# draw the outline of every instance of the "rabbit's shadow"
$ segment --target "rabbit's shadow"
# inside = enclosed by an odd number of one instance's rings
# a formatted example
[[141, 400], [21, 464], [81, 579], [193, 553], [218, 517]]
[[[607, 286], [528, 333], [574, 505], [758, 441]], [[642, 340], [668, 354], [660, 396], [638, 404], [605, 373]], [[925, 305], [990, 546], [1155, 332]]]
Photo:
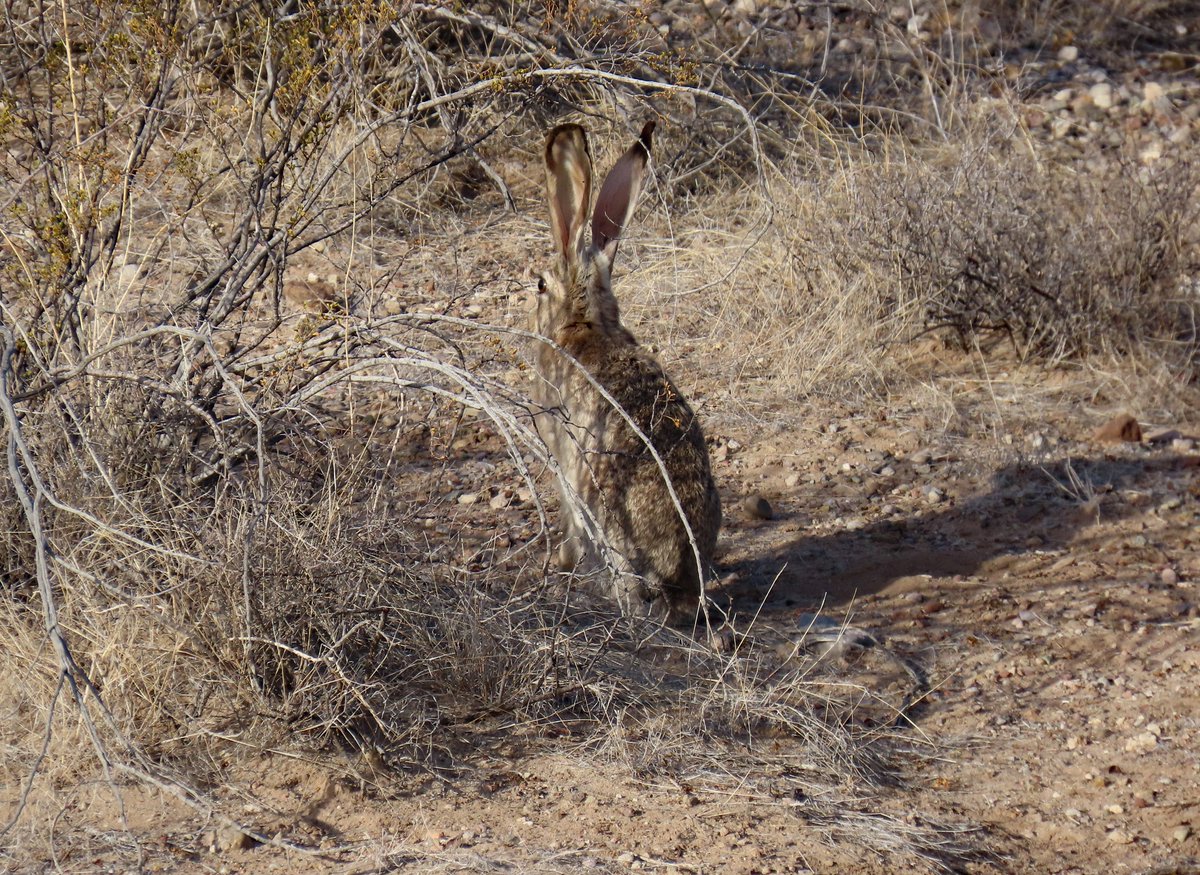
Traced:
[[[935, 506], [909, 517], [879, 520], [857, 530], [810, 534], [801, 525], [799, 533], [782, 543], [776, 537], [764, 551], [754, 543], [766, 541], [770, 522], [729, 532], [723, 536], [730, 540], [720, 563], [721, 579], [712, 595], [738, 613], [845, 606], [860, 598], [907, 585], [903, 578], [922, 576], [971, 576], [996, 557], [1037, 551], [1054, 552], [1068, 548], [1081, 533], [1099, 520], [1113, 521], [1143, 513], [1150, 498], [1148, 487], [1173, 473], [1200, 477], [1200, 457], [1167, 453], [1139, 458], [1061, 458], [1039, 464], [1011, 463], [994, 471], [987, 490], [947, 506]], [[1146, 497], [1141, 503], [1126, 500], [1122, 493], [1131, 490]], [[864, 488], [860, 506], [870, 504]]]

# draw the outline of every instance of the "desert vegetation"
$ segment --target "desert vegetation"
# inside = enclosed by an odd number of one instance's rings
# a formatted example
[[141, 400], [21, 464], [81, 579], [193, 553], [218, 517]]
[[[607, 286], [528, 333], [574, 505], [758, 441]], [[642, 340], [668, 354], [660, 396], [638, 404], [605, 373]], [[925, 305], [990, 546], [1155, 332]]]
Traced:
[[[0, 737], [4, 866], [199, 865], [156, 849], [125, 801], [155, 793], [215, 827], [328, 860], [353, 843], [266, 822], [240, 769], [266, 753], [301, 759], [370, 800], [389, 799], [415, 779], [452, 782], [492, 761], [546, 750], [722, 792], [767, 793], [806, 801], [814, 833], [898, 866], [953, 867], [988, 859], [989, 837], [966, 818], [862, 809], [939, 750], [906, 720], [926, 684], [911, 670], [878, 687], [844, 681], [798, 627], [792, 648], [713, 653], [699, 636], [646, 627], [551, 570], [556, 514], [553, 465], [530, 423], [527, 303], [535, 264], [549, 256], [540, 164], [544, 131], [563, 120], [581, 121], [611, 158], [652, 118], [660, 141], [616, 285], [625, 311], [697, 405], [711, 435], [779, 421], [783, 398], [876, 405], [929, 379], [913, 359], [928, 341], [981, 364], [1088, 375], [1115, 402], [1152, 395], [1161, 418], [1185, 416], [1196, 404], [1200, 181], [1196, 15], [1183, 0], [957, 3], [616, 2], [143, 2], [12, 0], [0, 18], [0, 407], [7, 457], [0, 483]], [[1105, 91], [1073, 67], [1080, 54], [1125, 80]], [[756, 609], [743, 603], [729, 609], [752, 641]], [[103, 803], [64, 803], [83, 784]]]

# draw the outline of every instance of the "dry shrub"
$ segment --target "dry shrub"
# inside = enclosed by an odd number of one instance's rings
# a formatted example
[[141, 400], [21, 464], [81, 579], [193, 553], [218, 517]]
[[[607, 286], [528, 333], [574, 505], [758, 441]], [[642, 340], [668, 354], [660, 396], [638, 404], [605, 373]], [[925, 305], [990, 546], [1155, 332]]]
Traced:
[[984, 130], [932, 154], [863, 169], [875, 177], [864, 212], [863, 237], [841, 252], [844, 274], [853, 275], [866, 266], [891, 280], [892, 288], [877, 290], [880, 322], [900, 331], [949, 329], [965, 348], [996, 333], [1010, 340], [1023, 357], [1162, 356], [1183, 372], [1195, 372], [1197, 338], [1194, 333], [1197, 301], [1187, 299], [1187, 280], [1195, 266], [1190, 237], [1200, 206], [1196, 193], [1200, 168], [1185, 157], [1144, 168], [1121, 156], [1083, 172], [1048, 159], [1007, 131]]
[[[1198, 258], [1194, 230], [1200, 214], [1200, 165], [1185, 152], [1147, 167], [1122, 154], [1098, 158], [1083, 169], [1026, 137], [1003, 105], [987, 102], [987, 114], [964, 108], [961, 117], [988, 115], [944, 143], [913, 146], [893, 138], [880, 150], [845, 145], [839, 156], [782, 173], [771, 182], [772, 201], [750, 190], [697, 209], [679, 224], [702, 228], [677, 247], [667, 275], [655, 276], [660, 288], [683, 287], [683, 294], [652, 293], [646, 318], [655, 322], [681, 299], [697, 310], [684, 324], [738, 353], [730, 359], [734, 394], [753, 393], [757, 382], [793, 387], [797, 393], [853, 394], [882, 390], [898, 345], [932, 331], [969, 350], [1005, 341], [1026, 361], [1135, 361], [1168, 369], [1183, 386], [1197, 377], [1200, 306], [1191, 284]], [[756, 217], [770, 217], [771, 228], [761, 231]]]

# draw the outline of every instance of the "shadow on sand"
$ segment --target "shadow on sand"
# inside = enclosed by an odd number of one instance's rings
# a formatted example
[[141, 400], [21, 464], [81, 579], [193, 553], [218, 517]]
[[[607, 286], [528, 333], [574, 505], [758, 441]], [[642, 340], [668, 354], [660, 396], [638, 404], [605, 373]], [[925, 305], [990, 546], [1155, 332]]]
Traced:
[[[1187, 477], [1193, 485], [1200, 481], [1200, 456], [1165, 453], [1142, 458], [1061, 458], [1039, 464], [1021, 463], [1004, 466], [992, 474], [989, 489], [948, 506], [937, 505], [911, 517], [882, 519], [855, 531], [811, 534], [802, 530], [781, 546], [776, 538], [769, 549], [722, 563], [725, 581], [714, 595], [738, 612], [787, 608], [839, 607], [864, 596], [876, 594], [913, 576], [970, 576], [998, 557], [1064, 549], [1085, 529], [1101, 519], [1111, 521], [1145, 512], [1146, 501], [1136, 501], [1156, 480], [1173, 475]], [[774, 521], [743, 527], [737, 538], [748, 533], [755, 542], [767, 527], [789, 521], [786, 515]], [[869, 507], [868, 489], [864, 483], [859, 507]], [[807, 516], [799, 512], [791, 517], [792, 523]]]

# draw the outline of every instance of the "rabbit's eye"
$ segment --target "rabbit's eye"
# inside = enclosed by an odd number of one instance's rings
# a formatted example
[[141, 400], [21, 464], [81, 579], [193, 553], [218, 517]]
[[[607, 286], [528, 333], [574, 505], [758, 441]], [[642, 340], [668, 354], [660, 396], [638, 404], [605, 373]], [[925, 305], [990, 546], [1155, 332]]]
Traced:
[[546, 283], [544, 277], [540, 276], [539, 275], [538, 280], [537, 289], [539, 293], [545, 293], [546, 289]]

